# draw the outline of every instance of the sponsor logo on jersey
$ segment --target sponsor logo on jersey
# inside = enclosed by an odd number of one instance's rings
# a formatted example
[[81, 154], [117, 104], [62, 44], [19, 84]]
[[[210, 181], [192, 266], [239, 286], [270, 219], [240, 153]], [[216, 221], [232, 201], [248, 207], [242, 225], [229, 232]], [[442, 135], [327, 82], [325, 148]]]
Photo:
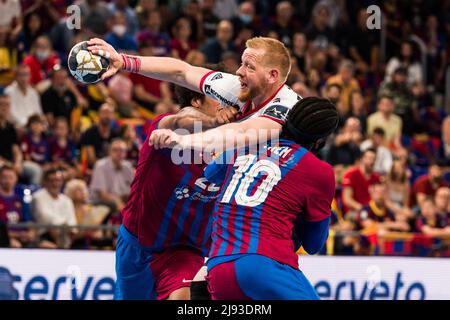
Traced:
[[218, 74], [214, 75], [214, 77], [212, 77], [210, 81], [212, 82], [213, 81], [220, 79], [224, 78], [223, 77], [222, 73], [216, 73]]
[[221, 102], [222, 105], [226, 105], [233, 106], [236, 104], [222, 96], [217, 92], [213, 89], [212, 89], [210, 85], [205, 85], [205, 87], [204, 91], [206, 95], [209, 95], [215, 99]]
[[286, 121], [289, 110], [287, 107], [280, 105], [274, 105], [269, 107], [268, 107], [264, 113], [264, 115], [266, 115], [275, 118], [285, 121]]

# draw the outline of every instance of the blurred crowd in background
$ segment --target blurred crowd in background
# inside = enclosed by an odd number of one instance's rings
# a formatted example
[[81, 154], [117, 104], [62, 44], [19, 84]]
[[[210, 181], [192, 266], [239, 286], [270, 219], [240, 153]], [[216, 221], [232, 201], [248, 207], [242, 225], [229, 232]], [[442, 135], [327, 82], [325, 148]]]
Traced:
[[[445, 105], [445, 75], [450, 59], [450, 2], [443, 0], [384, 1], [306, 0], [289, 1], [187, 0], [113, 0], [109, 1], [89, 0], [0, 0], [0, 222], [7, 225], [30, 221], [48, 225], [120, 225], [120, 211], [124, 207], [147, 126], [156, 115], [179, 110], [172, 84], [121, 71], [108, 80], [92, 85], [82, 85], [67, 74], [67, 56], [73, 44], [95, 37], [106, 39], [117, 51], [132, 54], [176, 57], [194, 65], [221, 64], [230, 74], [237, 71], [246, 40], [255, 36], [268, 36], [281, 40], [290, 49], [292, 68], [287, 82], [301, 97], [320, 96], [328, 98], [336, 104], [342, 121], [319, 156], [334, 166], [337, 184], [336, 196], [333, 202], [332, 234], [334, 254], [374, 254], [380, 236], [394, 233], [402, 239], [400, 253], [414, 254], [410, 238], [419, 235], [432, 239], [450, 239], [450, 126], [449, 105]], [[69, 237], [60, 237], [61, 229], [38, 229], [18, 226], [9, 228], [0, 239], [0, 244], [11, 247], [72, 248], [113, 248], [115, 231], [72, 229]], [[377, 4], [384, 14], [383, 31], [368, 28], [367, 6]], [[73, 3], [81, 13], [80, 28], [69, 28], [73, 23]]]

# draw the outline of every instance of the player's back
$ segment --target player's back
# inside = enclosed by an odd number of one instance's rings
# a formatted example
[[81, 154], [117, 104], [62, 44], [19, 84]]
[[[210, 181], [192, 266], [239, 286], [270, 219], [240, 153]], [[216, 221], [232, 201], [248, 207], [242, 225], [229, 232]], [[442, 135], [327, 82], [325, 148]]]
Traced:
[[261, 254], [293, 267], [298, 268], [297, 256], [294, 252], [292, 237], [294, 223], [300, 213], [307, 221], [321, 221], [329, 216], [335, 184], [333, 171], [330, 165], [326, 164], [302, 147], [288, 140], [280, 140], [278, 145], [264, 146], [257, 152], [247, 149], [234, 153], [234, 165], [229, 165], [214, 212], [212, 243], [210, 258], [215, 257], [254, 253]]
[[172, 161], [173, 149], [165, 149], [157, 150], [150, 146], [147, 139], [156, 128], [162, 116], [154, 120], [149, 129], [148, 136], [141, 149], [134, 179], [132, 183], [127, 205], [122, 212], [123, 216], [123, 223], [130, 232], [136, 235], [140, 244], [154, 251], [159, 251], [172, 245], [186, 245], [200, 249], [205, 255], [209, 246], [211, 228], [210, 213], [219, 188], [207, 182], [203, 175], [204, 163], [177, 164]]

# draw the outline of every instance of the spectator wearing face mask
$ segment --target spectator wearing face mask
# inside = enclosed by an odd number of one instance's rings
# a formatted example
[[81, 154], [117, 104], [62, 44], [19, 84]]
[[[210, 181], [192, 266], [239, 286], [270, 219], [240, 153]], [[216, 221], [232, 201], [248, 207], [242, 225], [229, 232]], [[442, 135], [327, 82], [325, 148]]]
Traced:
[[127, 33], [127, 19], [125, 15], [122, 11], [118, 11], [114, 14], [113, 25], [111, 30], [112, 32], [106, 35], [105, 40], [110, 44], [118, 51], [124, 51], [130, 53], [135, 53], [138, 51], [138, 47], [137, 43], [131, 35]]
[[126, 32], [133, 38], [137, 32], [139, 28], [139, 24], [137, 16], [134, 9], [128, 5], [129, 1], [127, 0], [112, 0], [108, 5], [109, 9], [114, 15], [119, 12], [125, 16], [126, 28]]
[[60, 63], [58, 56], [52, 49], [51, 43], [48, 37], [44, 36], [39, 36], [35, 41], [31, 48], [30, 54], [24, 58], [23, 63], [30, 67], [31, 75], [31, 84], [36, 85], [42, 81], [48, 78], [52, 71], [54, 67]]
[[[234, 34], [233, 38], [236, 38], [243, 28], [247, 28], [255, 30], [257, 32], [262, 29], [261, 22], [257, 15], [256, 17], [254, 4], [250, 1], [245, 1], [240, 4], [238, 13], [231, 21], [234, 28]], [[258, 33], [254, 35], [259, 35]]]

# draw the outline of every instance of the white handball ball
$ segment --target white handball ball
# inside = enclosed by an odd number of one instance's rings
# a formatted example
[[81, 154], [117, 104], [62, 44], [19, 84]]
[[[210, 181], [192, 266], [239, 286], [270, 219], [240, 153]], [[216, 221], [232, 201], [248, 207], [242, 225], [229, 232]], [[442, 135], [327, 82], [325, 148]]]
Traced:
[[101, 80], [101, 76], [108, 69], [109, 65], [109, 60], [101, 56], [94, 54], [87, 49], [87, 41], [82, 41], [73, 46], [68, 56], [68, 67], [70, 72], [74, 78], [81, 82], [86, 84], [90, 84], [95, 83]]

